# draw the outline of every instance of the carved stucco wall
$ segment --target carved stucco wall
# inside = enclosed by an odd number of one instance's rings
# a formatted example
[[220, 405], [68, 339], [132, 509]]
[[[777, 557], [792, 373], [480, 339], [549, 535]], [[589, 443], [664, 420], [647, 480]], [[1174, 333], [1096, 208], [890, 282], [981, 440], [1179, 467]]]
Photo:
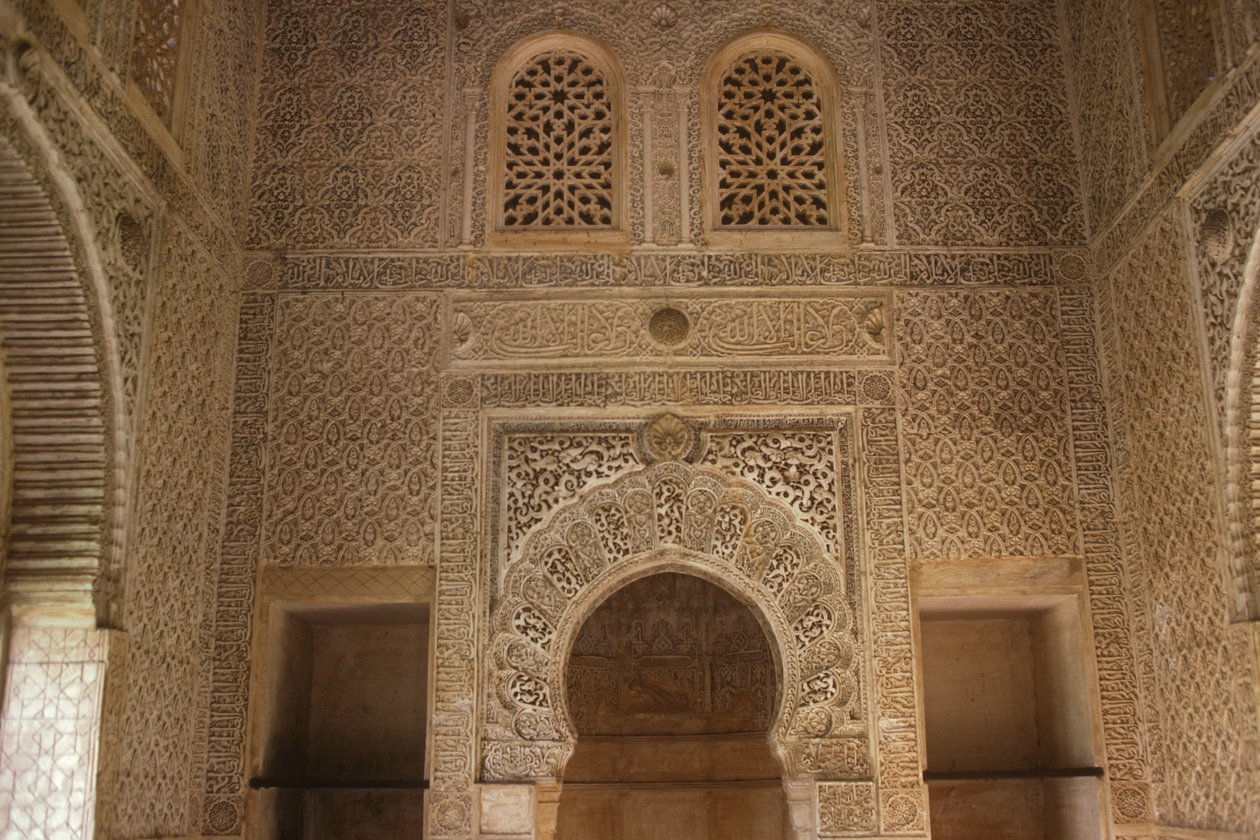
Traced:
[[[448, 333], [437, 359], [452, 372], [433, 382], [441, 404], [413, 402], [438, 432], [439, 633], [433, 813], [438, 835], [462, 836], [471, 830], [476, 721], [466, 711], [474, 675], [461, 663], [475, 648], [490, 607], [476, 595], [479, 555], [499, 537], [473, 524], [500, 462], [485, 460], [484, 413], [608, 407], [855, 405], [896, 406], [899, 430], [877, 424], [858, 435], [877, 452], [892, 443], [905, 461], [868, 473], [868, 492], [886, 475], [907, 494], [885, 515], [907, 523], [908, 545], [886, 532], [869, 549], [922, 559], [1078, 555], [1086, 558], [1113, 807], [1118, 821], [1138, 833], [1156, 817], [1158, 692], [1141, 565], [1125, 566], [1136, 540], [1118, 529], [1108, 408], [1098, 369], [1095, 296], [1085, 285], [1092, 267], [1107, 266], [1217, 141], [1209, 128], [1167, 164], [1149, 198], [1126, 209], [1148, 172], [1152, 147], [1133, 7], [1119, 1], [1099, 4], [819, 4], [787, 11], [675, 4], [525, 9], [459, 4], [432, 62], [444, 61], [444, 91], [413, 92], [414, 76], [399, 88], [420, 113], [445, 101], [444, 137], [412, 137], [418, 156], [398, 146], [406, 131], [375, 91], [359, 92], [362, 8], [303, 16], [296, 5], [274, 5], [268, 27], [251, 241], [260, 250], [297, 248], [284, 256], [256, 252], [246, 274], [252, 296], [241, 360], [252, 373], [237, 389], [238, 430], [233, 482], [243, 500], [271, 499], [260, 530], [265, 562], [286, 562], [280, 510], [300, 502], [287, 485], [255, 470], [248, 453], [287, 451], [256, 419], [287, 414], [274, 372], [313, 388], [318, 369], [301, 371], [300, 354], [333, 340], [307, 334], [303, 351], [265, 345], [282, 323], [318, 324], [319, 291], [347, 295], [341, 313], [433, 306]], [[687, 253], [536, 257], [416, 255], [415, 251], [483, 243], [487, 212], [487, 84], [496, 58], [523, 35], [567, 26], [603, 40], [624, 65], [630, 89], [631, 242], [701, 243], [699, 121], [694, 116], [702, 62], [724, 38], [766, 22], [813, 38], [837, 68], [852, 242], [918, 245], [919, 250], [803, 255]], [[707, 289], [733, 285], [749, 290], [740, 306], [781, 314], [831, 305], [812, 289], [794, 303], [775, 290], [787, 286], [912, 286], [893, 295], [858, 293], [853, 304], [883, 322], [874, 333], [856, 318], [804, 366], [796, 327], [762, 330], [750, 341], [715, 341], [701, 313], [722, 308]], [[538, 469], [519, 476], [509, 503], [530, 522], [633, 461], [631, 438], [619, 450], [576, 432], [537, 446]], [[819, 792], [827, 821], [889, 827], [906, 807], [894, 784], [919, 772], [910, 738], [879, 744], [880, 792], [868, 782], [838, 783]], [[332, 422], [334, 436], [289, 450], [321, 453], [325, 460], [304, 479], [311, 488], [320, 468], [355, 477], [385, 467], [379, 451], [357, 461], [369, 421], [343, 414], [335, 399], [314, 425]], [[439, 184], [440, 214], [420, 201], [382, 222], [390, 200], [376, 160], [362, 160], [367, 136], [382, 160], [405, 159], [417, 183]], [[871, 628], [882, 671], [891, 674], [905, 615], [894, 563], [874, 586], [897, 619]], [[698, 329], [681, 353], [653, 344], [645, 323], [665, 290]], [[306, 552], [326, 563], [388, 558], [362, 550], [362, 530], [380, 534], [391, 524], [356, 507], [355, 533]], [[396, 55], [404, 9], [376, 3], [371, 13], [383, 55]], [[234, 825], [231, 761], [214, 772], [207, 811]], [[320, 92], [341, 84], [350, 94], [307, 103], [288, 71], [288, 60]], [[877, 685], [877, 703], [908, 711], [908, 682]], [[1093, 260], [1037, 247], [1083, 244], [1090, 231], [1101, 238]], [[211, 753], [231, 759], [243, 735], [211, 734]], [[478, 290], [581, 289], [491, 300]], [[308, 60], [308, 53], [347, 56], [333, 70]], [[221, 708], [226, 719], [245, 703], [243, 689]], [[396, 335], [405, 354], [430, 339]], [[570, 459], [585, 466], [576, 475], [555, 471]], [[1220, 779], [1235, 785], [1236, 769], [1225, 767]], [[508, 534], [507, 558], [523, 544]], [[1009, 244], [1027, 251], [975, 251]], [[441, 9], [412, 10], [427, 20]], [[1001, 288], [944, 291], [957, 285]]]
[[909, 244], [1021, 245], [1070, 244], [1082, 241], [1083, 229], [1074, 147], [1069, 140], [1070, 115], [1055, 9], [1048, 3], [943, 3], [898, 0], [878, 4], [882, 96], [887, 113], [888, 165], [897, 241]]
[[701, 149], [698, 90], [705, 62], [724, 41], [756, 27], [772, 27], [814, 42], [834, 65], [840, 78], [838, 137], [844, 147], [851, 236], [855, 241], [985, 245], [1060, 245], [1081, 242], [1083, 227], [1056, 10], [1042, 3], [949, 4], [904, 2], [882, 4], [829, 0], [773, 10], [681, 0], [634, 7], [612, 2], [544, 8], [460, 3], [448, 33], [444, 4], [357, 3], [309, 8], [297, 1], [269, 5], [249, 242], [254, 248], [432, 248], [482, 243], [488, 211], [487, 120], [489, 72], [514, 41], [534, 33], [565, 27], [602, 40], [624, 66], [628, 82], [631, 238], [635, 242], [703, 241], [699, 189]]
[[[1252, 4], [1149, 4], [1159, 15], [1134, 21], [1156, 40], [1160, 55], [1143, 58], [1122, 3], [1108, 10], [1067, 2], [1066, 17], [1075, 51], [1074, 83], [1095, 246], [1109, 411], [1113, 425], [1125, 575], [1130, 593], [1124, 614], [1131, 626], [1142, 704], [1135, 711], [1143, 732], [1141, 777], [1152, 784], [1151, 815], [1157, 824], [1248, 832], [1258, 826], [1254, 631], [1229, 623], [1248, 613], [1247, 573], [1254, 564], [1249, 525], [1230, 483], [1246, 476], [1230, 467], [1251, 454], [1237, 449], [1238, 417], [1227, 412], [1249, 397], [1249, 383], [1234, 379], [1241, 356], [1231, 350], [1239, 324], [1239, 295], [1245, 283], [1244, 267], [1255, 234], [1253, 154], [1245, 119], [1256, 98], [1255, 64], [1238, 45], [1254, 23]], [[1161, 100], [1151, 100], [1152, 74], [1178, 91], [1164, 120], [1183, 119], [1169, 140], [1159, 133]], [[1201, 44], [1192, 61], [1166, 63], [1164, 53], [1183, 49], [1185, 36]], [[1220, 13], [1213, 38], [1204, 38], [1202, 20]], [[1221, 91], [1217, 97], [1197, 98], [1212, 83]], [[1114, 795], [1118, 809], [1130, 800]]]
[[234, 342], [234, 306], [223, 306], [222, 290], [231, 288], [230, 271], [202, 250], [174, 219], [163, 227], [158, 253], [158, 292], [153, 315], [158, 345], [150, 364], [145, 416], [146, 442], [140, 461], [141, 486], [136, 513], [137, 530], [127, 569], [128, 610], [125, 695], [115, 699], [121, 719], [113, 721], [118, 773], [109, 824], [120, 837], [187, 830], [193, 819], [190, 791], [198, 784], [205, 708], [187, 702], [188, 696], [203, 697], [209, 660], [209, 607], [216, 584], [215, 561], [220, 538], [231, 370], [230, 349]]
[[1231, 626], [1225, 560], [1211, 445], [1212, 425], [1195, 332], [1186, 235], [1179, 208], [1170, 206], [1106, 280], [1101, 290], [1106, 301], [1103, 322], [1114, 405], [1129, 571], [1135, 581], [1133, 605], [1135, 631], [1144, 644], [1148, 739], [1145, 747], [1156, 792], [1155, 815], [1163, 825], [1242, 831], [1255, 826], [1260, 818], [1260, 791], [1254, 783], [1257, 727], [1252, 667], [1245, 626]]
[[1064, 38], [1076, 108], [1075, 113], [1079, 148], [1088, 152], [1080, 156], [1084, 199], [1092, 234], [1103, 230], [1113, 221], [1127, 199], [1136, 191], [1147, 168], [1150, 150], [1136, 33], [1136, 21], [1132, 0], [1065, 0], [1061, 4], [1065, 21]]

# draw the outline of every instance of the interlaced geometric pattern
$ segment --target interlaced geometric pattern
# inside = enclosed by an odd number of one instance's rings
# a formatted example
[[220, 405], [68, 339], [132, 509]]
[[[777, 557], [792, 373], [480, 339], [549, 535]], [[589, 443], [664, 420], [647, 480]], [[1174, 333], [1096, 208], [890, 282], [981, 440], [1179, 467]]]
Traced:
[[169, 120], [174, 94], [179, 38], [183, 7], [183, 0], [142, 0], [136, 4], [134, 29], [130, 63], [131, 77], [155, 112], [164, 120]]
[[717, 126], [718, 156], [719, 225], [724, 226], [825, 226], [829, 224], [825, 162], [825, 136], [820, 96], [811, 74], [789, 56], [775, 53], [761, 53], [742, 57], [721, 75]]
[[613, 227], [613, 125], [608, 86], [603, 74], [582, 55], [557, 49], [537, 55], [516, 73], [508, 90], [504, 195], [504, 226], [516, 228]]

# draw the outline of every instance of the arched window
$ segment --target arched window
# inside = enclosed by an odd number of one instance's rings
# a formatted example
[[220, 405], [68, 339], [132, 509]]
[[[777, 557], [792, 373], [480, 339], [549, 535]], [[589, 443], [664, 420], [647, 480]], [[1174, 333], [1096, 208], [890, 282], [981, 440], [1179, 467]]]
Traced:
[[493, 234], [516, 237], [521, 233], [541, 234], [546, 240], [588, 243], [597, 238], [622, 236], [623, 220], [624, 152], [622, 78], [611, 56], [597, 44], [570, 34], [547, 34], [529, 39], [510, 50], [495, 73], [491, 120], [493, 132]]
[[835, 232], [845, 225], [835, 131], [835, 75], [826, 59], [809, 46], [775, 34], [756, 34], [733, 41], [715, 55], [705, 76], [704, 107], [708, 180], [706, 202], [710, 232]]
[[189, 0], [141, 0], [136, 6], [129, 64], [131, 78], [145, 100], [164, 123], [170, 128], [177, 105], [177, 94], [180, 59], [181, 30], [188, 12]]

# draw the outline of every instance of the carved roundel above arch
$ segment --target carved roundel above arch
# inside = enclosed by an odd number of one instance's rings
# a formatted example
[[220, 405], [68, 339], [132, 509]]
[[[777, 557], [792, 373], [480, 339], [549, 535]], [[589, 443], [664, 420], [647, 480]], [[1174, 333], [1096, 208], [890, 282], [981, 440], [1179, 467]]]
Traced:
[[789, 508], [749, 482], [709, 468], [667, 460], [627, 474], [556, 510], [526, 541], [520, 560], [509, 570], [492, 616], [486, 674], [491, 683], [489, 717], [498, 723], [485, 730], [482, 773], [486, 781], [559, 778], [576, 742], [566, 703], [565, 668], [571, 646], [585, 619], [610, 595], [629, 582], [664, 570], [694, 574], [722, 587], [751, 608], [767, 632], [780, 674], [781, 695], [769, 737], [787, 776], [858, 777], [869, 775], [868, 745], [850, 724], [859, 693], [853, 618], [842, 572], [828, 555], [818, 534], [798, 521]]

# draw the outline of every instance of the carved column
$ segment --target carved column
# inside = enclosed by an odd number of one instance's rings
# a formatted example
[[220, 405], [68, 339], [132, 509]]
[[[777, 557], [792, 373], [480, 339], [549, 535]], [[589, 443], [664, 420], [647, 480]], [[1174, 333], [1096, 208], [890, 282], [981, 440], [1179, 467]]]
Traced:
[[539, 782], [536, 786], [536, 840], [554, 840], [557, 828], [559, 804], [562, 788], [562, 782]]
[[812, 840], [818, 836], [814, 818], [816, 811], [814, 798], [816, 786], [811, 779], [802, 780], [784, 781], [784, 786], [789, 818], [792, 828], [794, 840]]

